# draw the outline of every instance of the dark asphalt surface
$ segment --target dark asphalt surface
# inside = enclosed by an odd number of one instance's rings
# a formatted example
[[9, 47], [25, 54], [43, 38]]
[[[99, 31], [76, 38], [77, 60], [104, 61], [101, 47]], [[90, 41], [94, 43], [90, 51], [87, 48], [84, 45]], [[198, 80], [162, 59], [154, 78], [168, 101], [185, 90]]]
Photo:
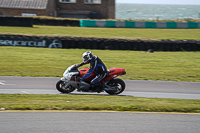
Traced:
[[200, 131], [199, 122], [200, 124], [200, 115], [196, 114], [172, 114], [150, 113], [139, 113], [117, 112], [0, 112], [0, 132], [3, 133], [113, 133], [173, 133], [199, 133]]
[[[150, 97], [167, 98], [171, 98], [190, 99], [200, 99], [200, 82], [187, 82], [165, 81], [152, 81], [130, 80], [125, 80], [126, 85], [126, 89], [125, 90], [121, 95], [140, 97]], [[0, 76], [0, 93], [6, 93], [13, 94], [17, 93], [38, 94], [61, 94], [56, 90], [55, 86], [56, 82], [61, 78], [45, 77], [20, 77]], [[86, 94], [88, 93], [77, 93], [79, 94]], [[73, 94], [78, 94], [76, 93], [78, 92], [73, 92]], [[107, 94], [105, 93], [100, 93], [103, 94]], [[96, 94], [98, 93], [94, 93], [92, 94]]]

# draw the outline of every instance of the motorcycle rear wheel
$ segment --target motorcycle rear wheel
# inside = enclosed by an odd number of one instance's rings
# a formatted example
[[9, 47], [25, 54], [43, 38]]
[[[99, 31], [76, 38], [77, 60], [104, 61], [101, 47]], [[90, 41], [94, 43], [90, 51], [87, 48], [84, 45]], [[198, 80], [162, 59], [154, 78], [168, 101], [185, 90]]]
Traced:
[[66, 89], [65, 86], [65, 82], [61, 80], [59, 80], [56, 84], [56, 88], [59, 92], [66, 93], [70, 93], [74, 91], [76, 89], [74, 87], [70, 86], [69, 85]]
[[125, 89], [125, 84], [123, 80], [119, 79], [115, 78], [117, 79], [114, 79], [108, 82], [107, 85], [113, 88], [114, 86], [115, 89], [114, 90], [110, 90], [106, 91], [108, 94], [112, 95], [116, 95], [122, 93]]

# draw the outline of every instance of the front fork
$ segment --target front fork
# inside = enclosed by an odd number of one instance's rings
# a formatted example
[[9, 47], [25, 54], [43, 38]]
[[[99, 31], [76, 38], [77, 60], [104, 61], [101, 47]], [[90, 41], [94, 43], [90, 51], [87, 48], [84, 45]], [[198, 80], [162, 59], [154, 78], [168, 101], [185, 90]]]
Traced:
[[70, 84], [69, 84], [68, 80], [63, 77], [61, 77], [63, 78], [59, 79], [65, 83], [65, 88], [68, 88]]

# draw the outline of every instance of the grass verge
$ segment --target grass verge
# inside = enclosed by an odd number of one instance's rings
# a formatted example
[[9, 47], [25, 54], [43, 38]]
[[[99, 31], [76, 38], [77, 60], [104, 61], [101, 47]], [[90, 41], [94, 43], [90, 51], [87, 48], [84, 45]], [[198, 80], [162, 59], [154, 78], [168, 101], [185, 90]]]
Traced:
[[[121, 68], [121, 67], [126, 69], [127, 74], [120, 78], [126, 79], [143, 80], [151, 80], [174, 81], [181, 81], [200, 82], [200, 52], [163, 52], [147, 53], [132, 51], [121, 51], [99, 50], [92, 50], [93, 54], [99, 56], [104, 62], [108, 68], [116, 67]], [[82, 57], [81, 59], [82, 53], [88, 50], [82, 49], [54, 49], [44, 48], [10, 47], [0, 47], [0, 76], [20, 76], [43, 77], [61, 77], [63, 73], [67, 67], [73, 64], [82, 63]], [[90, 66], [86, 65], [81, 68]]]
[[173, 99], [150, 98], [129, 97], [119, 96], [110, 96], [88, 95], [41, 95], [21, 94], [0, 94], [0, 108], [4, 108], [7, 110], [97, 110], [120, 111], [134, 111], [157, 112], [175, 112], [196, 113], [200, 113], [200, 100], [195, 100]]
[[0, 26], [0, 33], [22, 34], [33, 35], [42, 35], [67, 36], [71, 36], [92, 37], [99, 37], [114, 38], [135, 39], [158, 39], [158, 40], [162, 39], [183, 40], [200, 40], [199, 36], [200, 32], [200, 29], [149, 29], [119, 28], [98, 28], [78, 27], [72, 27], [52, 26], [36, 26], [32, 27], [33, 28], [27, 27], [12, 27]]

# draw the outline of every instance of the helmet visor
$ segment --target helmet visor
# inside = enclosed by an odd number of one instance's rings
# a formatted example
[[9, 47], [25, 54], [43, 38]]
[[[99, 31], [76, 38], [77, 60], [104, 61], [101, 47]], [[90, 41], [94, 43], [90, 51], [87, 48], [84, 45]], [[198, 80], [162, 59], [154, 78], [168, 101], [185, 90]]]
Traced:
[[82, 57], [83, 61], [83, 62], [87, 62], [89, 59], [90, 58], [86, 55]]

